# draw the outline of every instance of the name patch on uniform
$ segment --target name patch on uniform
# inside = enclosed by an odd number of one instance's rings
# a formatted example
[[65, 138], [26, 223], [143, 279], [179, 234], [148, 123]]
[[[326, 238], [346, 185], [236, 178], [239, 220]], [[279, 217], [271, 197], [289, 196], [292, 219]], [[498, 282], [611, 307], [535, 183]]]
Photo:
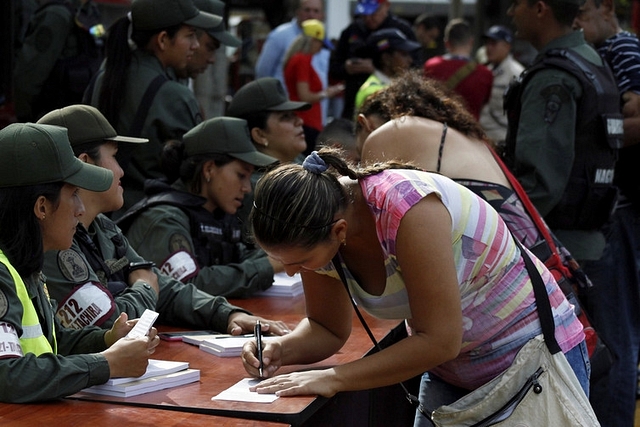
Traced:
[[179, 281], [185, 282], [197, 275], [199, 268], [197, 263], [193, 256], [188, 251], [181, 250], [169, 256], [169, 257], [160, 267], [161, 272]]
[[115, 304], [110, 293], [99, 284], [91, 282], [88, 282], [83, 285], [76, 288], [71, 293], [63, 302], [59, 304], [59, 308], [56, 314], [62, 325], [68, 328], [81, 329], [90, 325], [100, 325], [109, 318], [115, 309]]
[[63, 250], [58, 253], [58, 266], [62, 274], [66, 279], [75, 283], [87, 281], [89, 277], [89, 269], [87, 264], [83, 257], [72, 249], [67, 250]]
[[4, 322], [0, 322], [0, 359], [11, 357], [22, 357], [23, 353], [17, 332], [12, 324]]

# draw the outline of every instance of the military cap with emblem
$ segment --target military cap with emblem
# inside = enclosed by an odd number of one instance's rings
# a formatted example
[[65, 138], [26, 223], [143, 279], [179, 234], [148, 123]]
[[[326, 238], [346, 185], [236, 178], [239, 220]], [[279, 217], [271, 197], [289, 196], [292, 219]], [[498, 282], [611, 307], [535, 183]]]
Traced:
[[189, 25], [194, 27], [203, 29], [215, 27], [222, 22], [222, 17], [202, 12], [194, 5], [193, 0], [133, 0], [131, 7], [131, 20], [134, 30], [150, 31], [157, 30], [181, 24]]
[[246, 121], [240, 118], [226, 117], [216, 117], [203, 122], [193, 128], [183, 136], [183, 140], [187, 157], [205, 154], [225, 154], [253, 165], [261, 167], [276, 163], [277, 159], [257, 151], [251, 139]]
[[107, 169], [84, 163], [74, 156], [69, 140], [67, 130], [62, 127], [43, 124], [23, 123], [14, 123], [0, 130], [0, 187], [15, 187], [57, 182], [65, 182], [92, 191], [100, 192], [108, 189], [112, 185], [113, 173]]
[[119, 136], [115, 130], [99, 110], [94, 107], [87, 105], [78, 104], [51, 111], [38, 120], [38, 124], [46, 124], [60, 126], [67, 129], [69, 140], [72, 146], [109, 141], [129, 143], [135, 144], [148, 142], [148, 139], [123, 136]]
[[[241, 40], [226, 30], [224, 19], [219, 24], [210, 28], [206, 28], [205, 30], [209, 35], [217, 40], [222, 44], [232, 47], [238, 47], [242, 44]], [[196, 7], [200, 10], [217, 16], [224, 17], [225, 9], [225, 3], [219, 0], [193, 0]]]
[[294, 111], [307, 110], [311, 108], [311, 104], [304, 102], [290, 101], [281, 82], [277, 79], [272, 77], [263, 77], [246, 84], [239, 89], [234, 96], [227, 110], [227, 115], [235, 117], [244, 117], [250, 114], [267, 111]]

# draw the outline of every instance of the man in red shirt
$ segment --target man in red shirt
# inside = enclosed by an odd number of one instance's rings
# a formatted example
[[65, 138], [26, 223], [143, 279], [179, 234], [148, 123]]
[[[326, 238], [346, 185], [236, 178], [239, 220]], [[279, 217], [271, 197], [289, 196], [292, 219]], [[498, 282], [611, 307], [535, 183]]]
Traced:
[[473, 37], [470, 25], [462, 19], [452, 19], [445, 29], [444, 41], [447, 51], [445, 55], [434, 57], [428, 60], [424, 65], [425, 76], [442, 81], [446, 86], [459, 94], [465, 102], [468, 110], [478, 120], [482, 108], [490, 99], [493, 81], [493, 73], [486, 67], [478, 63], [472, 59]]

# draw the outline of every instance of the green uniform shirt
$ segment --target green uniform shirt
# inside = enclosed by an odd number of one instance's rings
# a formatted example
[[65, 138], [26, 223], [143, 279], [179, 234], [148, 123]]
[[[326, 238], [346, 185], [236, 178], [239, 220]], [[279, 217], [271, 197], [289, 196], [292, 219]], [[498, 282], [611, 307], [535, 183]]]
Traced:
[[[523, 166], [518, 169], [527, 171], [516, 176], [543, 218], [560, 201], [568, 183], [574, 158], [576, 116], [583, 89], [579, 81], [568, 72], [555, 68], [551, 68], [537, 71], [524, 88], [521, 103], [522, 107], [515, 146], [515, 162]], [[604, 248], [604, 236], [598, 231], [562, 230], [553, 231], [577, 260], [598, 259]], [[570, 48], [591, 62], [601, 65], [602, 61], [597, 52], [586, 43], [581, 32], [576, 31], [552, 41], [539, 51], [539, 56], [553, 48]]]
[[[140, 282], [126, 288], [123, 292], [115, 297], [115, 309], [106, 322], [100, 325], [104, 328], [110, 328], [120, 312], [126, 312], [130, 319], [139, 317], [147, 308], [160, 312], [159, 323], [197, 329], [211, 329], [226, 334], [229, 314], [238, 311], [245, 311], [228, 303], [224, 297], [214, 296], [199, 290], [191, 283], [186, 284], [173, 279], [154, 268], [157, 275], [160, 292], [158, 296], [148, 284]], [[100, 283], [99, 274], [105, 274], [94, 270], [90, 265], [75, 238], [71, 249], [66, 251], [50, 251], [45, 254], [44, 271], [48, 278], [48, 286], [51, 297], [63, 303], [76, 288], [88, 282]], [[113, 239], [121, 240], [126, 248], [125, 256], [130, 263], [144, 260], [129, 244], [126, 238], [112, 221], [104, 215], [99, 215], [89, 228], [107, 266], [117, 259], [116, 248]]]
[[[32, 353], [19, 357], [0, 358], [0, 401], [10, 403], [32, 402], [59, 398], [73, 394], [87, 387], [104, 383], [111, 377], [107, 360], [101, 354], [89, 354], [102, 351], [106, 348], [104, 337], [105, 331], [99, 328], [91, 327], [80, 330], [65, 329], [54, 319], [52, 307], [44, 291], [43, 277], [37, 274], [29, 278], [23, 278], [28, 293], [38, 314], [44, 335], [53, 346], [52, 330], [55, 331], [58, 350], [58, 354], [49, 353], [36, 357]], [[0, 326], [2, 341], [0, 345], [0, 357], [8, 350], [7, 345], [11, 338], [6, 335], [15, 334], [16, 340], [22, 333], [21, 323], [22, 315], [22, 305], [16, 293], [16, 287], [10, 273], [4, 265], [0, 265]], [[55, 324], [52, 329], [52, 320]]]
[[[164, 142], [170, 139], [179, 139], [185, 133], [201, 122], [202, 118], [197, 100], [191, 89], [172, 79], [172, 74], [165, 70], [156, 56], [141, 50], [135, 50], [128, 71], [128, 79], [126, 89], [122, 95], [124, 99], [117, 123], [113, 126], [120, 135], [138, 136], [149, 139], [148, 144], [139, 144], [132, 152], [132, 159], [126, 165], [123, 180], [125, 202], [124, 209], [128, 208], [143, 196], [144, 179], [165, 177], [160, 166], [160, 156]], [[165, 75], [168, 79], [157, 92], [151, 104], [140, 135], [134, 135], [131, 130], [136, 113], [141, 106], [142, 99], [149, 85], [159, 75]], [[103, 74], [99, 74], [91, 98], [91, 105], [98, 108], [98, 97], [102, 83]]]
[[56, 62], [60, 58], [74, 57], [78, 51], [74, 40], [70, 40], [73, 18], [71, 11], [63, 4], [55, 4], [47, 7], [34, 15], [30, 24], [34, 31], [26, 38], [16, 60], [14, 71], [14, 97], [16, 116], [22, 120], [36, 121], [38, 117], [33, 117], [32, 106], [33, 100], [40, 92], [44, 83], [49, 76]]

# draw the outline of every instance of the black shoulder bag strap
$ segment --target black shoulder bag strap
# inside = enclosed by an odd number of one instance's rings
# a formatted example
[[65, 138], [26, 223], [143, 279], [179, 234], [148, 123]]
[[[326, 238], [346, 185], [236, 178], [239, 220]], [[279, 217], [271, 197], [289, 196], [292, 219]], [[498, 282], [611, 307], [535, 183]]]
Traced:
[[[382, 348], [373, 334], [361, 313], [349, 289], [344, 271], [342, 267], [341, 260], [339, 254], [336, 254], [332, 261], [336, 270], [337, 271], [346, 290], [356, 314], [368, 335], [374, 346], [379, 352]], [[399, 383], [403, 390], [408, 401], [417, 408], [417, 410], [421, 413], [428, 419], [430, 419], [430, 415], [426, 411], [416, 396], [410, 393], [404, 384], [401, 382]]]
[[[550, 352], [554, 354], [561, 350], [555, 336], [555, 325], [551, 307], [544, 283], [539, 272], [531, 259], [517, 239], [513, 238], [520, 250], [529, 276], [531, 280], [542, 330], [545, 342]], [[380, 352], [382, 349], [363, 317], [349, 289], [339, 254], [336, 254], [332, 261], [348, 294], [357, 316], [363, 326], [374, 346]], [[401, 381], [400, 385], [404, 391], [408, 401], [418, 409], [429, 421], [431, 418], [417, 397], [409, 392], [404, 384]]]
[[561, 351], [560, 347], [555, 337], [555, 325], [553, 317], [552, 310], [546, 288], [540, 274], [529, 255], [518, 240], [514, 237], [513, 239], [519, 248], [532, 284], [534, 294], [539, 318], [545, 342], [551, 354], [555, 354]]

